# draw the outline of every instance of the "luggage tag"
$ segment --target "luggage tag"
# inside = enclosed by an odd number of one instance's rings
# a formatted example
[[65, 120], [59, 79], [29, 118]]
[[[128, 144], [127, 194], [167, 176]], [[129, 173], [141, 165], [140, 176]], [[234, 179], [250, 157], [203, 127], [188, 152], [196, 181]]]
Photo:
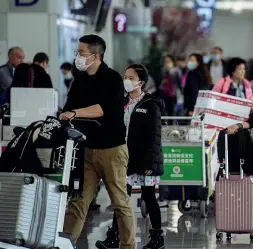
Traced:
[[74, 190], [79, 190], [80, 188], [79, 180], [75, 180], [74, 183]]

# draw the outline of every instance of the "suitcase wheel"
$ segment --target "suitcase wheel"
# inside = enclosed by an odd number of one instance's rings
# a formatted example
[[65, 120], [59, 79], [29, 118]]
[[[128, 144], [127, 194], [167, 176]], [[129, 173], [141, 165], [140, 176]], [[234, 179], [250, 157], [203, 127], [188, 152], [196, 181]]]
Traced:
[[201, 218], [206, 218], [208, 214], [208, 206], [206, 202], [207, 201], [201, 201], [200, 204], [200, 208], [199, 206], [200, 210]]
[[59, 188], [59, 192], [63, 193], [64, 191], [65, 193], [68, 192], [68, 186], [66, 185], [60, 185]]
[[250, 242], [253, 243], [253, 234], [251, 234], [250, 237]]
[[232, 238], [232, 234], [230, 233], [226, 233], [227, 238], [227, 242], [231, 242]]
[[182, 200], [178, 202], [178, 207], [179, 211], [183, 214], [187, 214], [186, 215], [191, 213], [192, 209], [192, 206], [190, 200]]
[[24, 183], [27, 185], [35, 183], [34, 182], [34, 177], [25, 177], [24, 179]]
[[216, 240], [218, 241], [222, 241], [223, 237], [223, 233], [216, 233]]
[[14, 244], [17, 246], [19, 246], [23, 247], [25, 244], [25, 243], [24, 239], [16, 239]]

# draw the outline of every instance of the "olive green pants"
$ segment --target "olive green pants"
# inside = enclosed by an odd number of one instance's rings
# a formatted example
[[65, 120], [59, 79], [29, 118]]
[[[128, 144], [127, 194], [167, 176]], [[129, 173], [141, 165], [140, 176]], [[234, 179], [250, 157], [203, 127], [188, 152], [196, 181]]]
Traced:
[[126, 172], [128, 160], [128, 152], [126, 144], [114, 148], [97, 150], [89, 149], [85, 149], [84, 178], [84, 184], [82, 198], [72, 200], [68, 208], [65, 219], [64, 232], [70, 234], [75, 242], [81, 234], [89, 206], [96, 193], [98, 185], [101, 179], [103, 180], [113, 205], [117, 218], [119, 229], [121, 246], [120, 244], [121, 249], [135, 249], [135, 238], [136, 234], [135, 229], [135, 221], [132, 209], [131, 199], [127, 193], [126, 184]]

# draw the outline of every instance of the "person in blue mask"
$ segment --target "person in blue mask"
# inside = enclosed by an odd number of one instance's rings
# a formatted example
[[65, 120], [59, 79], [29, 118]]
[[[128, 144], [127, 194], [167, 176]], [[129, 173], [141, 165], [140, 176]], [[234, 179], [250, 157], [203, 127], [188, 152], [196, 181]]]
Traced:
[[204, 64], [208, 64], [210, 61], [210, 55], [207, 53], [205, 52], [202, 54], [203, 58]]
[[198, 91], [201, 90], [209, 90], [211, 86], [211, 77], [206, 65], [204, 64], [203, 57], [202, 55], [196, 53], [192, 53], [189, 57], [187, 65], [189, 71], [186, 80], [186, 84], [184, 90], [184, 106], [186, 111], [186, 115], [188, 116], [192, 116], [194, 108], [198, 95]]
[[208, 68], [212, 79], [212, 83], [213, 85], [221, 78], [226, 76], [226, 64], [224, 60], [223, 59], [223, 51], [221, 47], [216, 46], [212, 49], [210, 57], [211, 60], [208, 64]]

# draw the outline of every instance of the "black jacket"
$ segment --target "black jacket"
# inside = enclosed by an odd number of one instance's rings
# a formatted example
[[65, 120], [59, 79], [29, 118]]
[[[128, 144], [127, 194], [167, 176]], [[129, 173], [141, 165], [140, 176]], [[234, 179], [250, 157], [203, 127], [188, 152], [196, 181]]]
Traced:
[[42, 67], [36, 64], [32, 64], [30, 65], [25, 63], [21, 63], [20, 65], [16, 67], [13, 79], [12, 86], [13, 87], [28, 87], [29, 83], [31, 80], [31, 73], [30, 69], [32, 68], [33, 72], [33, 87], [36, 88], [53, 88], [52, 82], [50, 77]]
[[145, 170], [153, 170], [152, 176], [161, 176], [163, 173], [163, 159], [161, 137], [161, 116], [164, 109], [164, 103], [162, 99], [153, 96], [147, 93], [143, 98], [135, 107], [131, 115], [129, 126], [127, 143], [129, 152], [128, 175], [136, 174], [140, 175], [144, 175]]
[[116, 147], [125, 144], [126, 130], [124, 123], [124, 87], [122, 77], [115, 71], [109, 68], [103, 61], [94, 75], [90, 75], [86, 72], [81, 73], [76, 77], [71, 86], [68, 96], [67, 103], [65, 104], [64, 111], [68, 111], [76, 109], [83, 108], [98, 104], [100, 105], [104, 113], [102, 117], [96, 119], [101, 125], [95, 123], [89, 122], [78, 121], [77, 127], [87, 136], [86, 147], [93, 149], [106, 149]]
[[186, 82], [184, 90], [184, 106], [187, 112], [192, 111], [194, 110], [194, 106], [195, 106], [198, 95], [198, 91], [201, 90], [209, 90], [209, 87], [207, 82], [205, 82], [203, 74], [197, 69], [196, 69], [189, 71], [186, 79]]

